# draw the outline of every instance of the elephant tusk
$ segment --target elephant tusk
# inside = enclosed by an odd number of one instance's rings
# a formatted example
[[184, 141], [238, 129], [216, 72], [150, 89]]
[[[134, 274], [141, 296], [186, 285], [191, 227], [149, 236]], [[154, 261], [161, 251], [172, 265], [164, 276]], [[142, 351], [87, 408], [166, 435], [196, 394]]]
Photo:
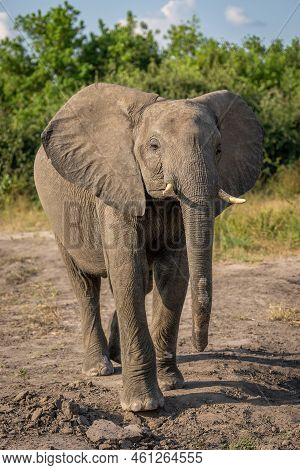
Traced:
[[218, 197], [222, 200], [229, 203], [234, 204], [241, 204], [246, 202], [246, 199], [234, 197], [224, 191], [225, 190], [220, 189], [218, 192]]
[[174, 192], [173, 185], [171, 183], [167, 183], [165, 190], [163, 191], [163, 195], [166, 196], [174, 196]]

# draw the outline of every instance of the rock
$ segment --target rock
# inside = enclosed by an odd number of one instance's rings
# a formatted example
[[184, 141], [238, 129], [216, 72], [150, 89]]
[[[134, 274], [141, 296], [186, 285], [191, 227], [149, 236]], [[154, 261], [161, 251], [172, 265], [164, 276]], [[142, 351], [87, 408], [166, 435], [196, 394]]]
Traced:
[[15, 396], [14, 401], [14, 402], [18, 402], [22, 400], [28, 395], [29, 391], [28, 390], [24, 390], [20, 392]]
[[132, 424], [142, 424], [142, 420], [141, 417], [134, 413], [130, 411], [126, 411], [125, 413], [124, 411], [124, 420], [131, 423]]
[[55, 400], [54, 400], [51, 405], [53, 409], [54, 410], [61, 409], [62, 405], [62, 400], [63, 399], [59, 398]]
[[124, 446], [128, 445], [132, 446], [132, 442], [129, 440], [140, 440], [145, 433], [145, 429], [141, 426], [136, 424], [132, 424], [127, 426], [123, 428], [117, 425], [110, 421], [103, 419], [97, 419], [93, 423], [86, 432], [87, 437], [94, 443], [103, 440], [107, 441], [112, 440], [113, 442], [118, 440], [125, 443]]
[[27, 429], [31, 429], [35, 427], [35, 424], [34, 423], [30, 423], [26, 425], [25, 428], [25, 429], [29, 430]]
[[134, 439], [142, 438], [145, 431], [145, 429], [139, 425], [137, 424], [132, 424], [123, 428], [123, 435], [125, 438], [129, 438]]
[[44, 405], [48, 402], [50, 397], [46, 396], [46, 397], [41, 398], [40, 402], [43, 406]]
[[104, 443], [100, 444], [98, 448], [100, 449], [98, 450], [111, 450], [111, 445], [107, 443]]
[[52, 412], [53, 414], [53, 412], [50, 408], [49, 410], [49, 406], [45, 405], [41, 408], [43, 409], [43, 413], [45, 413], [49, 415], [50, 417]]
[[43, 416], [41, 418], [42, 424], [48, 426], [50, 423], [51, 425], [52, 420], [51, 416], [47, 414], [44, 414], [43, 412]]
[[37, 408], [33, 413], [31, 419], [32, 422], [36, 422], [41, 416], [43, 412], [42, 408]]
[[68, 390], [75, 391], [73, 390], [78, 390], [80, 386], [78, 380], [77, 382], [73, 382], [68, 384], [67, 389]]
[[72, 401], [63, 401], [61, 409], [64, 415], [69, 419], [70, 419], [74, 416], [72, 415], [77, 415], [79, 412], [80, 408], [78, 404], [71, 400]]
[[51, 410], [48, 410], [49, 415], [51, 419], [52, 420], [56, 419], [57, 415], [57, 412], [55, 410], [49, 409]]
[[99, 419], [94, 421], [92, 425], [90, 426], [86, 432], [88, 439], [95, 443], [101, 440], [106, 440], [110, 439], [115, 440], [121, 439], [123, 436], [123, 431], [121, 427], [117, 425], [110, 421], [102, 419]]
[[62, 427], [61, 432], [64, 434], [72, 434], [73, 432], [72, 427], [68, 424], [66, 424]]
[[133, 446], [133, 442], [127, 439], [126, 439], [121, 442], [120, 447], [122, 449], [131, 449]]
[[0, 413], [4, 413], [5, 414], [10, 412], [13, 411], [13, 407], [12, 407], [7, 404], [2, 404], [4, 405], [0, 405]]
[[80, 425], [87, 426], [91, 425], [90, 424], [87, 418], [83, 415], [79, 415], [77, 419], [77, 423]]

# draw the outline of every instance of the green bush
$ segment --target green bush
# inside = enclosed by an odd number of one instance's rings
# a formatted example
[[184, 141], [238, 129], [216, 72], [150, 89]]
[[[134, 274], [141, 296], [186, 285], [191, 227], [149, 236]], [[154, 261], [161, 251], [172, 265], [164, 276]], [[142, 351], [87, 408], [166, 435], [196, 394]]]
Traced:
[[111, 82], [156, 92], [168, 98], [178, 98], [191, 97], [218, 89], [227, 88], [242, 95], [258, 114], [265, 132], [264, 153], [263, 182], [280, 168], [297, 160], [300, 141], [299, 131], [300, 75], [300, 40], [296, 38], [288, 46], [277, 40], [267, 47], [257, 36], [247, 38], [241, 46], [227, 42], [221, 43], [211, 38], [205, 38], [201, 32], [197, 18], [178, 26], [172, 26], [167, 34], [165, 48], [159, 48], [154, 34], [145, 23], [138, 24], [130, 11], [127, 16], [127, 23], [109, 28], [99, 19], [99, 34], [84, 35], [84, 23], [79, 20], [79, 12], [65, 1], [62, 6], [54, 7], [44, 14], [40, 11], [16, 18], [17, 29], [21, 34], [14, 38], [0, 41], [0, 197], [2, 201], [9, 193], [17, 191], [35, 197], [32, 173], [33, 160], [40, 143], [40, 134], [50, 118], [73, 93], [84, 85], [97, 81]]

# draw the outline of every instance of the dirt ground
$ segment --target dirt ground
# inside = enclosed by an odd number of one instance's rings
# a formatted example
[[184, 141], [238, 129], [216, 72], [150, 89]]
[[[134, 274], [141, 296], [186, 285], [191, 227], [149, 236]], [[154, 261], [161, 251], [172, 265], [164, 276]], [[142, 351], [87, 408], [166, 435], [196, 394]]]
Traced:
[[[136, 414], [122, 411], [119, 402], [119, 392], [122, 382], [121, 369], [117, 366], [112, 377], [87, 378], [81, 375], [82, 347], [78, 308], [54, 240], [49, 232], [34, 234], [0, 235], [0, 319], [1, 329], [0, 364], [1, 368], [0, 415], [0, 448], [5, 449], [114, 449], [118, 448], [157, 449], [229, 449], [294, 449], [300, 447], [300, 423], [299, 338], [299, 323], [290, 321], [274, 321], [270, 319], [270, 304], [290, 308], [299, 308], [299, 286], [300, 258], [278, 258], [255, 264], [219, 263], [214, 265], [214, 297], [209, 346], [204, 353], [194, 353], [190, 340], [191, 327], [190, 298], [187, 298], [181, 323], [178, 349], [179, 365], [186, 379], [185, 389], [165, 392], [166, 401], [164, 410]], [[111, 421], [123, 428], [134, 423], [135, 435], [125, 438], [90, 440], [86, 432], [93, 422], [99, 419]], [[113, 301], [106, 282], [102, 284], [102, 318], [106, 330], [113, 310]]]

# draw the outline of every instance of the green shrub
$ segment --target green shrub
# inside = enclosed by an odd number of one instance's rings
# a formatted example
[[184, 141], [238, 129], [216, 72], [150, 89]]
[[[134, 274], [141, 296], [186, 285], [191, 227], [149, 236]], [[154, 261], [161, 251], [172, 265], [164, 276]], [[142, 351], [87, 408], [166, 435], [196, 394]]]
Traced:
[[[194, 96], [218, 89], [226, 88], [242, 95], [255, 110], [264, 128], [264, 165], [261, 179], [262, 183], [284, 166], [295, 162], [299, 157], [300, 135], [299, 131], [300, 77], [300, 39], [296, 38], [286, 45], [278, 39], [266, 47], [258, 37], [248, 37], [241, 46], [204, 37], [200, 30], [197, 18], [177, 26], [172, 26], [167, 34], [165, 46], [160, 49], [154, 35], [143, 22], [140, 26], [130, 11], [127, 16], [127, 23], [109, 28], [99, 19], [99, 33], [85, 36], [83, 22], [79, 20], [79, 12], [65, 1], [62, 6], [52, 7], [43, 15], [41, 11], [16, 18], [16, 27], [21, 34], [13, 38], [0, 41], [0, 198], [5, 198], [7, 194], [18, 191], [31, 197], [35, 195], [32, 173], [34, 156], [40, 144], [40, 134], [50, 118], [72, 94], [83, 86], [96, 81], [117, 83], [156, 92], [168, 98], [181, 98]], [[241, 238], [238, 243], [247, 244], [246, 239]], [[293, 186], [296, 181], [291, 173], [286, 178], [293, 178]], [[284, 196], [295, 189], [288, 189]], [[24, 37], [28, 38], [29, 46]]]

